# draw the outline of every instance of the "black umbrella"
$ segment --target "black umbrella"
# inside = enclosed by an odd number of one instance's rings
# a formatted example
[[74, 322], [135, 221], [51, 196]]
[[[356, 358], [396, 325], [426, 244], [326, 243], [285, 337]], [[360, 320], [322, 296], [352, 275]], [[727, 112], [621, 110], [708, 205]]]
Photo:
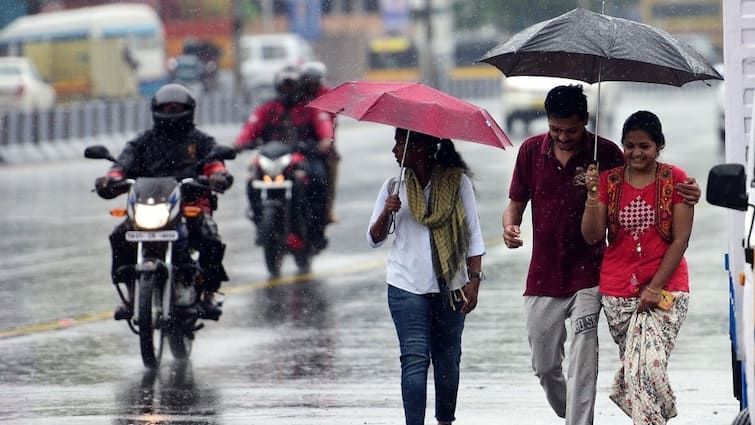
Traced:
[[724, 79], [701, 54], [682, 41], [665, 31], [642, 23], [577, 8], [560, 16], [531, 26], [514, 35], [507, 41], [491, 49], [477, 61], [494, 65], [506, 76], [547, 76], [569, 78], [592, 83], [603, 81], [628, 81], [654, 83], [678, 86], [697, 80]]
[[[637, 22], [577, 8], [559, 16], [533, 25], [517, 33], [507, 41], [491, 49], [477, 61], [495, 65], [506, 76], [546, 76], [568, 78], [593, 83], [604, 81], [628, 81], [654, 83], [678, 86], [697, 80], [722, 80], [723, 78], [701, 54], [685, 43], [663, 30]], [[598, 104], [600, 101], [600, 86], [598, 86]]]

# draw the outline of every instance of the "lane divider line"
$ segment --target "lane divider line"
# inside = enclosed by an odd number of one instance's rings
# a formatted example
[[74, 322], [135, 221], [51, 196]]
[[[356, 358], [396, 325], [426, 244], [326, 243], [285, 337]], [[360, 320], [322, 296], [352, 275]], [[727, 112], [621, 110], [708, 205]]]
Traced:
[[[271, 287], [293, 284], [321, 277], [350, 275], [375, 269], [385, 265], [385, 258], [367, 260], [348, 266], [335, 268], [321, 273], [313, 274], [312, 273], [280, 277], [252, 283], [233, 286], [224, 289], [224, 294], [235, 294], [249, 292]], [[61, 330], [83, 324], [106, 320], [112, 320], [112, 311], [107, 311], [66, 318], [62, 318], [57, 320], [5, 329], [0, 329], [0, 339], [5, 339], [38, 333]], [[486, 246], [495, 246], [501, 243], [500, 236], [494, 240], [485, 241]]]

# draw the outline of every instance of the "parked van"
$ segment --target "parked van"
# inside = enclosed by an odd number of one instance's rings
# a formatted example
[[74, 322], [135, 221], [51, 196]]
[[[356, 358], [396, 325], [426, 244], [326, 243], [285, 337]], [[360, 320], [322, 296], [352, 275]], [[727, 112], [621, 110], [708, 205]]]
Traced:
[[241, 37], [239, 42], [240, 58], [240, 70], [244, 94], [256, 103], [272, 98], [275, 94], [273, 84], [275, 74], [281, 69], [287, 66], [296, 66], [315, 59], [312, 47], [306, 40], [297, 34], [285, 33], [248, 35]]

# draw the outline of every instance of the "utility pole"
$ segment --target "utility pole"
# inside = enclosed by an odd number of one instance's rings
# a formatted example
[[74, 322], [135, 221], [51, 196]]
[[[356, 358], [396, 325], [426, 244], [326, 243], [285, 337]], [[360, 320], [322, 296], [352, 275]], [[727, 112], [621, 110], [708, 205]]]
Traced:
[[261, 0], [261, 11], [263, 26], [263, 33], [269, 33], [273, 32], [274, 26], [274, 19], [273, 0]]
[[232, 0], [232, 33], [234, 61], [233, 66], [234, 88], [236, 93], [242, 93], [242, 80], [240, 67], [241, 61], [241, 54], [240, 39], [243, 32], [244, 22], [243, 12], [241, 2], [243, 0]]
[[453, 22], [451, 0], [425, 0], [422, 4], [415, 4], [414, 15], [416, 20], [415, 31], [416, 43], [419, 49], [419, 62], [423, 81], [428, 85], [442, 91], [448, 91], [453, 57]]

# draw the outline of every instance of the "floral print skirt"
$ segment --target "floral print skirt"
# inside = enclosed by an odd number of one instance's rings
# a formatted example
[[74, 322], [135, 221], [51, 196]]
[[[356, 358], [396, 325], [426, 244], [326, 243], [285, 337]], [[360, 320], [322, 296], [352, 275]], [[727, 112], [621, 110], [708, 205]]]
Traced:
[[610, 397], [633, 421], [634, 425], [661, 425], [677, 415], [675, 396], [671, 388], [667, 372], [668, 358], [675, 344], [678, 332], [687, 315], [690, 293], [678, 291], [672, 293], [675, 297], [674, 305], [669, 311], [657, 308], [647, 312], [637, 313], [639, 297], [630, 298], [607, 296], [602, 296], [602, 304], [612, 337], [618, 346], [621, 365], [615, 376]]

